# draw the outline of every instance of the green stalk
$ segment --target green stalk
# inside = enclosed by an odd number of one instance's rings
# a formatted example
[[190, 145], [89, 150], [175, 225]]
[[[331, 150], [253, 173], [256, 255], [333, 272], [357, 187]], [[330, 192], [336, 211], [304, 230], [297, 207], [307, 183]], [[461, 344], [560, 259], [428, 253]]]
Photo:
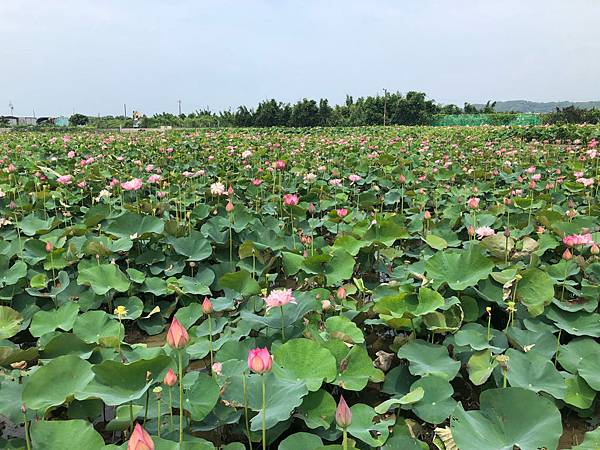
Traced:
[[262, 410], [263, 408], [262, 415], [262, 442], [263, 450], [267, 450], [266, 433], [266, 383], [264, 374], [262, 374]]
[[253, 450], [252, 440], [251, 437], [249, 424], [248, 409], [247, 393], [246, 376], [246, 372], [244, 372], [243, 377], [243, 386], [244, 404], [245, 420], [246, 430], [248, 438], [250, 450]]
[[179, 402], [179, 442], [181, 447], [183, 440], [183, 380], [182, 382], [183, 374], [183, 361], [182, 354], [181, 350], [178, 351], [179, 369], [179, 393], [180, 397]]
[[348, 441], [347, 432], [347, 428], [343, 428], [343, 450], [347, 450], [348, 448]]
[[161, 398], [162, 397], [158, 396], [157, 401], [158, 402], [157, 407], [158, 415], [157, 430], [158, 436], [160, 439], [161, 431]]
[[31, 450], [31, 444], [29, 430], [29, 422], [27, 419], [26, 413], [23, 413], [25, 421], [24, 419], [25, 437], [27, 450]]
[[282, 337], [282, 341], [285, 341], [284, 323], [284, 317], [283, 306], [280, 306], [281, 314], [281, 323]]
[[213, 346], [212, 325], [211, 316], [212, 315], [208, 314], [209, 331], [209, 335], [210, 355], [210, 367], [211, 375], [214, 379], [214, 374], [212, 369], [213, 365]]
[[172, 397], [172, 387], [169, 387], [169, 403], [170, 423], [170, 431], [173, 431], [174, 427], [173, 418]]

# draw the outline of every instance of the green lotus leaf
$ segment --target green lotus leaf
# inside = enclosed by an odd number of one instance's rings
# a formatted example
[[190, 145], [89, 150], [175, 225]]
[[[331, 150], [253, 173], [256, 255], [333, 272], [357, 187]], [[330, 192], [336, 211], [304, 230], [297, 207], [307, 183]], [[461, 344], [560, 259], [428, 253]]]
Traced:
[[112, 341], [115, 347], [118, 341], [124, 338], [124, 326], [118, 320], [110, 319], [110, 316], [103, 311], [99, 310], [94, 311], [89, 311], [78, 316], [75, 320], [73, 326], [73, 333], [87, 343], [99, 343], [106, 342], [107, 339]]
[[439, 251], [433, 256], [426, 261], [425, 266], [427, 277], [432, 280], [435, 287], [439, 286], [446, 283], [453, 289], [459, 291], [466, 289], [467, 287], [474, 286], [481, 280], [485, 279], [492, 272], [494, 265], [492, 261], [483, 255], [477, 245], [470, 245], [466, 250]]
[[219, 279], [218, 284], [223, 288], [229, 289], [243, 296], [248, 296], [260, 294], [261, 292], [260, 286], [257, 281], [253, 279], [250, 273], [242, 270], [242, 271], [227, 273]]
[[56, 335], [48, 342], [40, 353], [40, 358], [50, 360], [65, 355], [74, 355], [87, 360], [91, 355], [96, 346], [95, 344], [88, 344], [72, 333], [61, 333]]
[[22, 403], [23, 405], [22, 394], [24, 385], [19, 383], [17, 380], [12, 381], [8, 380], [0, 381], [0, 398], [3, 398], [0, 402], [0, 415], [4, 416], [16, 424], [22, 423], [23, 415], [21, 408]]
[[[163, 372], [172, 364], [171, 358], [163, 354], [151, 359], [143, 359], [127, 364], [111, 360], [106, 360], [92, 367], [92, 377], [87, 385], [76, 393], [76, 399], [81, 400], [89, 398], [99, 398], [108, 405], [118, 405], [139, 399], [153, 383], [162, 379]], [[151, 372], [151, 378], [147, 380], [147, 372]]]
[[129, 288], [130, 284], [129, 280], [116, 264], [103, 264], [86, 268], [79, 271], [77, 279], [77, 284], [91, 286], [95, 294], [102, 295], [113, 289], [119, 292], [126, 292]]
[[6, 306], [0, 306], [0, 339], [6, 339], [11, 337], [18, 333], [20, 329], [23, 318], [21, 314], [15, 310], [10, 307]]
[[64, 304], [55, 310], [45, 311], [39, 311], [34, 314], [29, 329], [30, 333], [35, 337], [39, 337], [47, 333], [60, 329], [64, 331], [70, 331], [72, 328], [79, 311], [79, 305], [73, 302], [69, 302]]
[[169, 241], [177, 253], [187, 257], [187, 261], [200, 261], [209, 257], [212, 253], [212, 248], [209, 241], [199, 232], [193, 230], [190, 236], [173, 239]]
[[135, 214], [127, 212], [111, 222], [105, 230], [109, 234], [122, 238], [124, 237], [132, 239], [146, 239], [153, 234], [161, 234], [164, 229], [164, 222], [160, 219], [152, 216]]
[[143, 311], [144, 305], [141, 299], [135, 296], [127, 298], [119, 298], [114, 300], [113, 303], [115, 309], [119, 306], [123, 306], [127, 310], [127, 314], [122, 317], [122, 320], [133, 320], [137, 319], [142, 315]]
[[446, 379], [432, 375], [428, 375], [417, 380], [411, 387], [411, 392], [420, 388], [424, 390], [424, 394], [423, 398], [415, 403], [411, 404], [411, 409], [418, 417], [427, 422], [438, 424], [446, 420], [452, 413], [456, 406], [456, 402], [452, 397], [454, 391], [451, 385]]
[[321, 438], [314, 434], [301, 432], [290, 435], [282, 441], [278, 447], [278, 450], [296, 450], [300, 449], [305, 450], [312, 450], [324, 446]]
[[89, 450], [103, 450], [105, 446], [103, 438], [94, 428], [91, 423], [83, 420], [54, 420], [52, 421], [44, 421], [34, 422], [31, 427], [31, 443], [33, 448], [41, 450], [55, 450], [71, 448], [77, 448]]
[[411, 374], [418, 376], [435, 375], [447, 380], [451, 380], [455, 378], [460, 368], [460, 362], [452, 359], [448, 354], [448, 349], [442, 345], [431, 344], [421, 340], [414, 340], [403, 346], [397, 352], [399, 358], [407, 359], [410, 363], [409, 368]]
[[515, 241], [512, 237], [506, 238], [502, 233], [498, 233], [491, 236], [484, 237], [481, 241], [481, 245], [493, 256], [500, 259], [504, 259], [506, 254], [510, 255], [515, 246]]
[[498, 364], [495, 358], [493, 358], [490, 350], [486, 349], [476, 352], [474, 352], [469, 359], [467, 366], [469, 374], [469, 379], [474, 385], [479, 386], [486, 382]]
[[22, 261], [16, 261], [13, 265], [9, 267], [9, 261], [4, 255], [0, 255], [0, 287], [8, 286], [13, 285], [26, 276], [27, 272], [27, 265]]
[[509, 358], [508, 364], [507, 381], [513, 387], [519, 387], [531, 390], [535, 392], [545, 391], [558, 399], [563, 399], [566, 392], [566, 386], [563, 378], [554, 366], [551, 361], [538, 354], [533, 354], [523, 353], [513, 349], [508, 349], [506, 354]]
[[220, 392], [218, 384], [214, 381], [212, 377], [208, 375], [199, 373], [190, 389], [185, 391], [184, 398], [184, 408], [189, 411], [193, 420], [200, 421], [204, 419], [213, 409], [217, 403]]
[[273, 354], [275, 364], [274, 371], [277, 376], [282, 379], [300, 381], [304, 381], [309, 391], [315, 391], [319, 389], [324, 381], [329, 382], [333, 381], [336, 376], [336, 361], [334, 357], [328, 350], [312, 340], [302, 338], [300, 339], [293, 339], [288, 341], [276, 349]]
[[535, 317], [543, 313], [544, 307], [550, 304], [554, 295], [554, 285], [552, 280], [547, 273], [539, 269], [531, 268], [521, 273], [522, 278], [518, 283], [516, 290], [516, 298], [522, 302], [527, 308], [530, 314]]
[[55, 219], [51, 217], [46, 220], [39, 218], [32, 213], [27, 216], [20, 219], [18, 225], [22, 232], [27, 236], [33, 236], [37, 234], [44, 234], [48, 232], [52, 227]]
[[579, 338], [573, 340], [567, 344], [560, 347], [558, 357], [558, 361], [564, 369], [573, 374], [577, 374], [589, 384], [595, 391], [600, 391], [600, 344], [593, 339], [585, 338]]
[[596, 391], [589, 386], [584, 379], [577, 375], [574, 375], [567, 372], [561, 372], [561, 374], [565, 379], [566, 390], [564, 400], [567, 404], [575, 406], [577, 408], [584, 410], [590, 408], [592, 405], [596, 396]]
[[439, 236], [432, 234], [428, 234], [424, 239], [425, 242], [432, 248], [436, 250], [442, 250], [447, 249], [448, 245], [447, 241], [443, 238]]
[[355, 256], [359, 253], [360, 249], [370, 245], [369, 243], [355, 238], [349, 235], [338, 235], [333, 245], [333, 250], [341, 249], [353, 256]]
[[546, 312], [546, 317], [555, 323], [557, 327], [570, 334], [576, 336], [583, 336], [600, 337], [600, 314], [596, 313], [589, 314], [581, 311], [573, 313], [566, 312], [553, 307]]
[[389, 409], [400, 405], [407, 405], [415, 403], [423, 399], [424, 395], [424, 390], [421, 386], [416, 388], [400, 398], [395, 398], [389, 399], [383, 402], [375, 407], [375, 412], [379, 414], [383, 414], [388, 413]]
[[375, 447], [383, 445], [386, 441], [389, 435], [389, 427], [395, 422], [392, 420], [378, 420], [376, 423], [374, 420], [377, 414], [373, 408], [364, 404], [356, 404], [351, 407], [352, 415], [352, 421], [348, 429], [349, 434], [370, 446]]
[[328, 429], [335, 417], [336, 407], [336, 402], [332, 395], [324, 389], [320, 389], [309, 393], [304, 399], [298, 410], [298, 415], [306, 424], [307, 428], [314, 429], [320, 427]]
[[462, 450], [480, 450], [484, 448], [492, 448], [496, 450], [512, 450], [515, 446], [522, 450], [537, 450], [541, 448], [556, 449], [562, 432], [561, 414], [552, 401], [540, 396], [534, 392], [526, 389], [512, 387], [510, 388], [485, 390], [480, 396], [480, 410], [474, 411], [465, 411], [460, 405], [455, 411], [451, 419], [451, 425], [452, 435], [458, 447]]
[[346, 317], [342, 316], [332, 316], [326, 320], [325, 324], [327, 333], [333, 338], [341, 340], [350, 343], [364, 343], [364, 337], [362, 331], [358, 328], [356, 324]]
[[46, 365], [42, 366], [27, 378], [22, 396], [24, 402], [29, 409], [40, 410], [43, 414], [49, 407], [61, 405], [71, 397], [84, 389], [93, 378], [92, 365], [86, 361], [74, 355], [65, 355], [53, 359]]
[[304, 256], [289, 252], [282, 252], [282, 256], [283, 264], [285, 271], [287, 275], [293, 275], [297, 274], [302, 267], [304, 262]]

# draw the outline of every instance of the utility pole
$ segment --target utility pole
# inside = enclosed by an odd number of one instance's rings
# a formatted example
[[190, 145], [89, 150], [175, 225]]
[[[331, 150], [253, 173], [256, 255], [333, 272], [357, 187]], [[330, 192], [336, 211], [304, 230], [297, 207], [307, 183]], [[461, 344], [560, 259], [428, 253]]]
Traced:
[[127, 117], [127, 106], [124, 102], [124, 117]]
[[384, 94], [384, 109], [383, 122], [383, 126], [386, 126], [387, 107], [387, 89], [383, 88]]
[[180, 117], [182, 113], [181, 104], [182, 106], [182, 101], [180, 100], [176, 101], [178, 102], [178, 111]]
[[12, 101], [9, 100], [9, 105], [8, 105], [10, 109], [11, 113], [11, 116], [14, 116], [14, 106], [12, 102]]

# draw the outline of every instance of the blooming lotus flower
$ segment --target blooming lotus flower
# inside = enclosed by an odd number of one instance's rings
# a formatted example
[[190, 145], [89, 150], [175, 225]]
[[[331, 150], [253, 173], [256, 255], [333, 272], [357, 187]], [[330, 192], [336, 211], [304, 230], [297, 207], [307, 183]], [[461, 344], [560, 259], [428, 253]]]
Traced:
[[260, 186], [262, 184], [262, 180], [256, 178], [252, 180], [252, 184], [255, 186]]
[[285, 161], [281, 160], [277, 160], [275, 163], [275, 168], [278, 170], [284, 170], [286, 165]]
[[70, 184], [72, 181], [72, 176], [70, 175], [62, 175], [57, 178], [57, 181], [59, 184], [66, 185]]
[[491, 236], [495, 235], [495, 231], [490, 227], [488, 226], [481, 226], [483, 227], [478, 227], [475, 231], [476, 234], [478, 239], [482, 239], [485, 237]]
[[67, 157], [70, 159], [74, 158], [76, 155], [76, 153], [72, 150], [67, 153]]
[[304, 175], [303, 179], [305, 183], [312, 183], [317, 177], [317, 175], [313, 173], [309, 173], [305, 175]]
[[336, 209], [336, 213], [338, 217], [342, 218], [346, 216], [348, 214], [348, 210], [344, 208], [338, 208], [340, 209]]
[[216, 362], [212, 364], [211, 368], [213, 373], [217, 375], [221, 375], [222, 369], [222, 365], [220, 362]]
[[348, 176], [348, 179], [352, 182], [356, 182], [361, 180], [362, 178], [362, 177], [356, 174], [352, 174]]
[[295, 206], [299, 203], [299, 199], [298, 195], [294, 194], [285, 194], [283, 197], [283, 201], [286, 206]]
[[563, 238], [563, 243], [569, 247], [580, 245], [590, 245], [594, 243], [592, 236], [589, 232], [585, 234], [577, 234], [569, 235]]
[[280, 307], [288, 304], [289, 303], [297, 304], [292, 294], [292, 289], [279, 289], [271, 292], [264, 300], [267, 306], [267, 311], [275, 307]]
[[155, 446], [153, 441], [151, 437], [142, 427], [139, 423], [136, 423], [134, 430], [128, 442], [127, 450], [154, 450]]
[[336, 415], [335, 413], [336, 422], [339, 427], [344, 429], [350, 427], [352, 420], [352, 413], [345, 400], [341, 395], [340, 400], [336, 409]]
[[342, 180], [340, 179], [334, 178], [329, 181], [329, 183], [331, 186], [338, 187], [342, 185]]
[[163, 380], [164, 384], [170, 387], [174, 386], [177, 382], [177, 376], [174, 371], [170, 368], [169, 369]]
[[152, 184], [160, 182], [161, 178], [162, 178], [161, 176], [157, 174], [153, 174], [148, 177], [148, 183], [150, 183]]
[[272, 365], [272, 357], [267, 349], [268, 348], [258, 348], [250, 350], [248, 357], [248, 367], [252, 372], [260, 374], [266, 373], [271, 371]]
[[220, 182], [214, 182], [216, 183], [212, 183], [210, 187], [210, 191], [212, 195], [223, 195], [225, 192], [225, 186]]
[[135, 178], [131, 180], [126, 182], [121, 183], [121, 186], [124, 190], [129, 191], [135, 191], [139, 190], [142, 186], [142, 180], [138, 178]]
[[186, 329], [181, 324], [174, 316], [168, 331], [167, 336], [167, 342], [172, 348], [179, 349], [184, 348], [187, 344], [189, 340], [189, 336]]

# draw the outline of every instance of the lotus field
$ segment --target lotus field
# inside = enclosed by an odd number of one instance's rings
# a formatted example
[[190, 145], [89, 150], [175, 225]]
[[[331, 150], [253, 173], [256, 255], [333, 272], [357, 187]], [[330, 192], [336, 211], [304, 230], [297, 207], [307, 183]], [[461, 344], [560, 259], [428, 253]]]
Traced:
[[533, 128], [542, 138], [531, 139], [508, 128], [411, 128], [255, 129], [114, 133], [10, 132], [0, 137], [0, 448], [46, 450], [77, 449], [238, 450], [457, 449], [472, 450], [600, 449], [600, 399], [600, 268], [599, 127], [586, 126], [571, 129]]

